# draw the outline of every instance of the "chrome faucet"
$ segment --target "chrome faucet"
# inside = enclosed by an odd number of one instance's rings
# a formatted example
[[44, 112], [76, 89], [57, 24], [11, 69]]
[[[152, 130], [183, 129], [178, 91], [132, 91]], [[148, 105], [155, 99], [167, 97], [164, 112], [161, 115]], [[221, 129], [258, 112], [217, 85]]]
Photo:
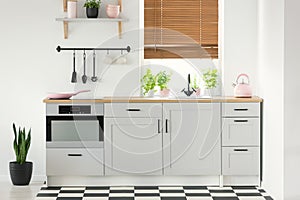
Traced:
[[191, 80], [190, 79], [190, 74], [188, 74], [188, 88], [186, 91], [185, 88], [180, 92], [184, 92], [187, 96], [192, 96], [190, 95], [194, 94], [192, 93], [197, 91], [192, 87], [190, 87]]

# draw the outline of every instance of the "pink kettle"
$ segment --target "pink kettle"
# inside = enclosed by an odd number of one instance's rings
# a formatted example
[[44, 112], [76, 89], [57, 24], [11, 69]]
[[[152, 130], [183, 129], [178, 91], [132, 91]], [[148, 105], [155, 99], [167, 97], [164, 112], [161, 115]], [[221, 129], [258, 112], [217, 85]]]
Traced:
[[[247, 98], [251, 98], [252, 96], [252, 90], [249, 84], [249, 76], [246, 74], [241, 74], [237, 77], [236, 82], [237, 83], [233, 83], [234, 89], [234, 96], [236, 97]], [[246, 78], [246, 83], [245, 81]]]

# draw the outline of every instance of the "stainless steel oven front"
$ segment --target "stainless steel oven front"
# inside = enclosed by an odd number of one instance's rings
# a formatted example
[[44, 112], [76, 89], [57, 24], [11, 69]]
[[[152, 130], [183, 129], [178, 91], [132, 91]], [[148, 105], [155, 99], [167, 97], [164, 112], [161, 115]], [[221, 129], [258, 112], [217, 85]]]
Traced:
[[47, 148], [99, 148], [103, 148], [103, 138], [104, 124], [103, 126], [104, 117], [103, 104], [99, 103], [93, 104], [47, 104], [46, 109], [46, 144]]

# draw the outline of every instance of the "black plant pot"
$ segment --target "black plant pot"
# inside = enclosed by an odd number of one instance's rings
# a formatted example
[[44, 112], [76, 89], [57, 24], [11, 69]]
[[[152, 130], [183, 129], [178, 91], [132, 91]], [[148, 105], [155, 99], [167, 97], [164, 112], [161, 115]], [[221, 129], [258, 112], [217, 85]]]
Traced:
[[16, 162], [10, 162], [9, 165], [11, 179], [13, 184], [16, 185], [28, 185], [30, 182], [32, 174], [33, 164], [32, 162], [25, 162], [24, 164], [20, 164]]
[[100, 9], [96, 8], [86, 8], [86, 14], [88, 18], [97, 18], [98, 16], [98, 10]]

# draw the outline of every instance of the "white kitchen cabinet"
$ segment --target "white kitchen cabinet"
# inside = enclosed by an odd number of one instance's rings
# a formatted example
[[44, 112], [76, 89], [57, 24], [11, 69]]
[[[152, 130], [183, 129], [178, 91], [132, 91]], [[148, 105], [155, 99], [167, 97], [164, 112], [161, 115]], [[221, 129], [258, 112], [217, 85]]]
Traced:
[[260, 130], [260, 103], [223, 103], [222, 106], [223, 107], [222, 111], [222, 174], [226, 176], [254, 176], [258, 177], [260, 174], [260, 162], [261, 150], [260, 142], [261, 137]]
[[260, 123], [259, 118], [223, 118], [222, 123], [223, 130], [222, 139], [223, 146], [259, 146], [260, 142], [260, 133], [259, 135], [260, 127]]
[[84, 149], [82, 148], [52, 148], [46, 150], [46, 166], [47, 176], [104, 176], [104, 171], [103, 148], [88, 148]]
[[245, 176], [254, 175], [258, 175], [259, 173], [259, 147], [223, 147], [222, 150], [222, 161], [223, 165], [222, 172], [223, 170], [223, 175], [241, 175]]
[[221, 133], [220, 128], [221, 112], [220, 103], [163, 103], [163, 122], [164, 126], [163, 135], [164, 168], [164, 175], [221, 175], [221, 145], [220, 141]]
[[135, 175], [162, 175], [162, 129], [161, 118], [105, 118], [105, 169], [105, 175], [124, 175], [128, 174]]

